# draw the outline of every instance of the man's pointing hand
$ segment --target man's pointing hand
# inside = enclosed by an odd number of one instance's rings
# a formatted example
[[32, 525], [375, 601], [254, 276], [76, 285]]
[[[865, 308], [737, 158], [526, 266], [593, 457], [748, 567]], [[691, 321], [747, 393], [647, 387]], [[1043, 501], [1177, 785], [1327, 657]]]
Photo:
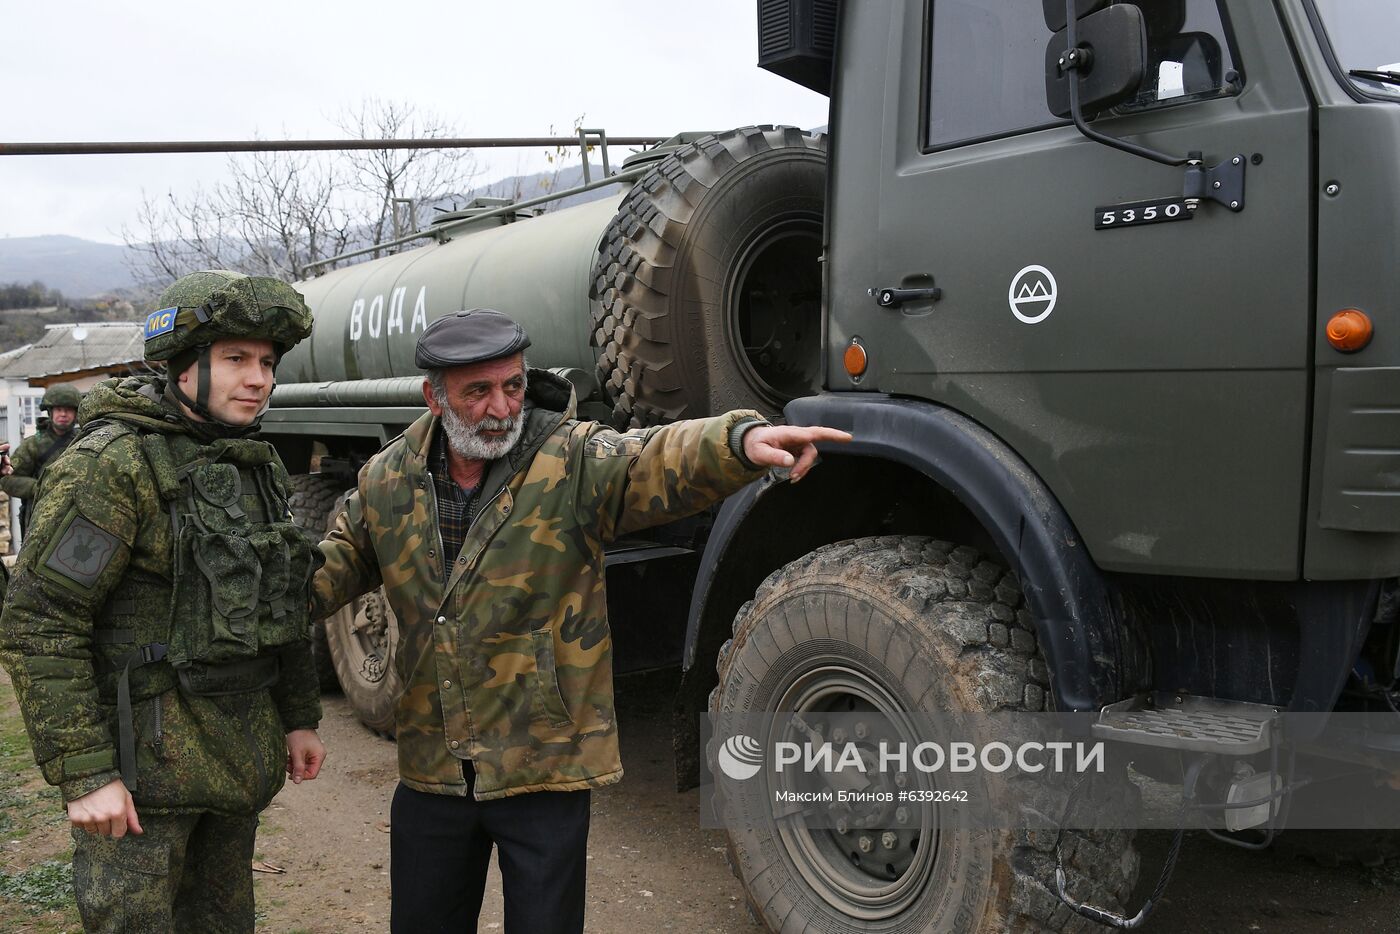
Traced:
[[818, 456], [816, 443], [846, 443], [852, 440], [851, 433], [831, 428], [760, 425], [745, 432], [743, 436], [744, 454], [752, 463], [762, 467], [791, 467], [790, 480], [797, 482], [810, 470]]

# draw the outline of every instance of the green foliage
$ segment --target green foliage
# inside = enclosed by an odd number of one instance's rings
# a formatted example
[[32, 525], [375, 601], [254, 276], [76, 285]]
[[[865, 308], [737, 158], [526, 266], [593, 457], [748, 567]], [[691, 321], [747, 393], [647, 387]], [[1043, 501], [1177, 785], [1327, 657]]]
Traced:
[[[37, 772], [21, 717], [13, 705], [13, 695], [9, 682], [0, 677], [0, 838], [4, 841], [20, 840], [50, 824], [68, 824], [58, 790], [45, 785], [36, 789], [33, 785]], [[13, 865], [7, 852], [5, 860], [0, 860], [0, 924], [0, 930], [14, 930], [37, 934], [75, 934], [81, 929], [72, 892], [71, 863], [67, 858], [52, 858], [26, 868]], [[43, 853], [31, 850], [34, 859]], [[67, 838], [63, 832], [57, 839]]]
[[0, 870], [0, 898], [20, 902], [41, 910], [52, 910], [75, 907], [72, 886], [72, 867], [69, 861], [50, 860], [12, 874]]
[[[71, 302], [61, 300], [61, 304], [42, 307], [27, 305], [8, 307], [0, 301], [0, 351], [10, 350], [27, 343], [33, 343], [43, 336], [47, 325], [92, 322], [139, 320], [144, 317], [144, 311], [126, 300], [88, 299]], [[0, 293], [8, 287], [0, 286]]]
[[58, 290], [49, 288], [41, 282], [35, 281], [27, 284], [17, 283], [0, 284], [0, 309], [20, 309], [56, 306], [63, 304], [63, 296]]
[[7, 711], [4, 706], [10, 695], [10, 688], [6, 684], [0, 692], [0, 834], [6, 839], [17, 839], [26, 836], [30, 830], [30, 819], [36, 812], [34, 797], [21, 790], [25, 779], [34, 766], [26, 733], [21, 719], [17, 712]]

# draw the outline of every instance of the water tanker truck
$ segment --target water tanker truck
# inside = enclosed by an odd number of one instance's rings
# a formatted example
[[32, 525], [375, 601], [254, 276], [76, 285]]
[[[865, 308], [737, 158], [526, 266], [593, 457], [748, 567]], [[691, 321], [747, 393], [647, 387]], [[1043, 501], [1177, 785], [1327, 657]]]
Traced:
[[[534, 338], [531, 364], [557, 368], [574, 382], [584, 415], [638, 426], [750, 404], [796, 423], [845, 427], [856, 437], [797, 486], [773, 476], [732, 497], [712, 520], [672, 527], [608, 553], [616, 662], [622, 671], [682, 660], [676, 717], [682, 777], [696, 778], [701, 713], [794, 711], [812, 722], [840, 709], [898, 718], [902, 713], [1078, 711], [1144, 775], [1178, 787], [1193, 813], [1227, 814], [1227, 843], [1268, 844], [1289, 803], [1341, 762], [1393, 781], [1400, 767], [1400, 228], [1400, 7], [1381, 0], [880, 0], [759, 0], [760, 65], [830, 97], [830, 137], [766, 126], [677, 139], [624, 165], [619, 195], [535, 217], [527, 204], [478, 207], [434, 225], [431, 244], [301, 283], [318, 318], [314, 339], [285, 360], [266, 426], [298, 481], [298, 512], [318, 530], [364, 459], [422, 411], [412, 342], [435, 316], [482, 304], [519, 316]], [[1138, 861], [1129, 829], [1034, 835], [959, 830], [948, 809], [888, 810], [851, 815], [828, 830], [761, 818], [730, 824], [728, 853], [756, 917], [773, 931], [986, 932], [1132, 927]], [[361, 718], [385, 729], [396, 690], [394, 621], [373, 595], [327, 623], [330, 658]], [[1281, 721], [1301, 713], [1376, 715], [1337, 748]]]
[[[824, 137], [788, 127], [750, 127], [717, 134], [684, 134], [624, 161], [621, 171], [587, 182], [607, 197], [538, 215], [530, 207], [489, 201], [438, 218], [426, 234], [433, 243], [297, 283], [317, 317], [313, 337], [284, 358], [266, 427], [296, 479], [295, 511], [310, 532], [322, 531], [363, 462], [423, 411], [421, 372], [413, 366], [415, 340], [430, 321], [462, 308], [491, 307], [515, 316], [532, 336], [529, 364], [552, 369], [574, 382], [581, 416], [626, 425], [647, 425], [750, 405], [777, 416], [787, 401], [818, 389], [820, 357], [820, 271], [825, 165]], [[636, 641], [620, 638], [616, 662], [622, 671], [679, 663], [685, 615], [705, 523], [690, 523], [655, 540], [623, 542], [608, 557], [615, 572], [613, 627], [622, 632], [633, 618], [647, 630]], [[391, 729], [399, 682], [393, 663], [397, 629], [386, 604], [376, 593], [343, 610], [318, 632], [318, 655], [324, 682], [339, 681], [363, 722], [381, 731]]]

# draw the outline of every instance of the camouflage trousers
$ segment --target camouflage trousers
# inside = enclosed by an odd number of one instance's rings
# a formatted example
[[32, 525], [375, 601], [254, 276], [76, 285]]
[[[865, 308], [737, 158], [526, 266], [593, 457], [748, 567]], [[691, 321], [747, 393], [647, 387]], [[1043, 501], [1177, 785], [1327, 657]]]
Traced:
[[73, 878], [76, 898], [86, 934], [250, 934], [254, 929], [254, 900], [251, 864], [258, 819], [256, 815], [231, 817], [207, 813], [189, 814], [139, 814], [144, 833], [112, 839], [74, 828]]

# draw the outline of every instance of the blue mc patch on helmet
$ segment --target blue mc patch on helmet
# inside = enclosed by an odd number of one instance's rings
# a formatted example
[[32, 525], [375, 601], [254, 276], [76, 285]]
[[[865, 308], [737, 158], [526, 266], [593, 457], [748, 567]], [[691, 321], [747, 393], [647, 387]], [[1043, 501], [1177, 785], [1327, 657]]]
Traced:
[[145, 340], [171, 332], [175, 327], [179, 309], [173, 307], [155, 311], [147, 315], [144, 334]]

